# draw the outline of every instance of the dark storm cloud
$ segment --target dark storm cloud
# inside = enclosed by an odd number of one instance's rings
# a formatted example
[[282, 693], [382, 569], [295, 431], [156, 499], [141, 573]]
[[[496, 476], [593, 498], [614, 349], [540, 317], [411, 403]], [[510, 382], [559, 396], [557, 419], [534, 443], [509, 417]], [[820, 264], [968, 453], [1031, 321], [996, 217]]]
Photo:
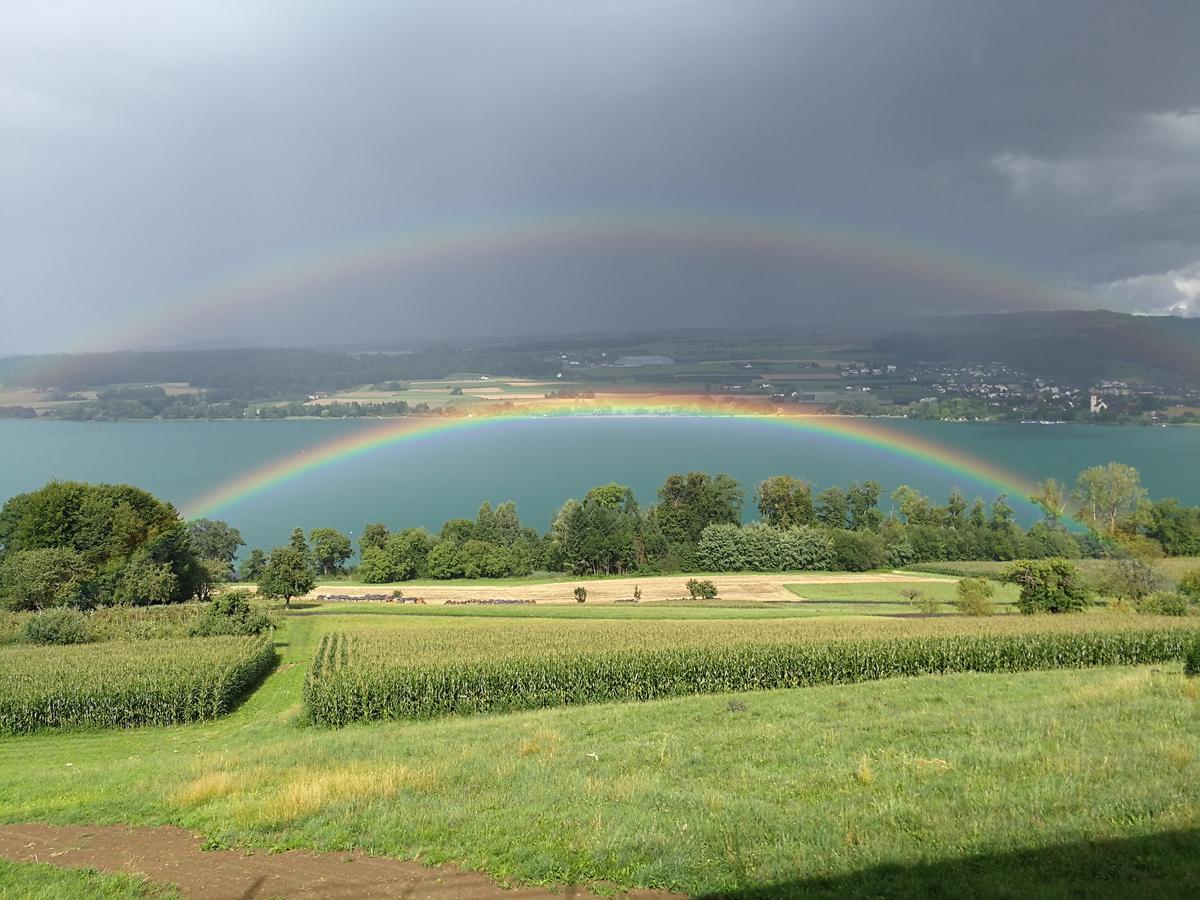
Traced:
[[788, 217], [905, 238], [952, 254], [981, 257], [1045, 283], [1050, 300], [1147, 312], [1200, 313], [1200, 83], [1195, 64], [1200, 8], [1196, 3], [994, 2], [577, 2], [281, 3], [17, 2], [0, 7], [0, 351], [86, 346], [91, 333], [165, 344], [217, 338], [303, 342], [666, 326], [790, 325], [915, 312], [1038, 305], [1034, 294], [995, 295], [846, 264], [671, 248], [613, 248], [464, 260], [443, 267], [354, 280], [172, 333], [110, 326], [231, 273], [378, 233], [449, 221], [495, 221], [531, 213], [645, 209]]

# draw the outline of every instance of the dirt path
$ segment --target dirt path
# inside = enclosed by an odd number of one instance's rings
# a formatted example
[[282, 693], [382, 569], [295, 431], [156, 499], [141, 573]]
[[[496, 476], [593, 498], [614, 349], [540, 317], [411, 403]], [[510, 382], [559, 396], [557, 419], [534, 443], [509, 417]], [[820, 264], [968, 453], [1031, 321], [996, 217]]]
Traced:
[[[637, 577], [591, 581], [583, 580], [524, 585], [500, 584], [495, 585], [425, 584], [399, 585], [405, 595], [439, 603], [449, 599], [476, 599], [499, 598], [533, 599], [540, 603], [574, 603], [573, 588], [582, 585], [588, 590], [588, 602], [606, 602], [631, 598], [635, 586], [640, 587], [643, 601], [677, 599], [686, 595], [685, 583], [689, 575]], [[815, 573], [785, 574], [736, 574], [712, 576], [721, 600], [794, 601], [800, 599], [784, 586], [788, 584], [832, 584], [918, 582], [947, 581], [944, 577], [904, 573]], [[330, 584], [318, 586], [306, 599], [313, 599], [322, 594], [358, 595], [388, 593], [393, 586], [361, 586], [351, 587]]]
[[[0, 826], [0, 856], [9, 860], [51, 863], [66, 868], [93, 868], [104, 872], [134, 874], [178, 886], [184, 896], [198, 900], [232, 900], [236, 898], [349, 898], [397, 897], [454, 900], [473, 898], [506, 898], [522, 900], [533, 898], [581, 898], [597, 896], [582, 888], [521, 887], [504, 889], [485, 875], [448, 866], [428, 867], [416, 862], [369, 857], [358, 853], [325, 853], [290, 851], [274, 854], [226, 850], [202, 851], [200, 838], [178, 827], [108, 827], [29, 825]], [[642, 889], [623, 896], [640, 900], [662, 900], [682, 896]]]

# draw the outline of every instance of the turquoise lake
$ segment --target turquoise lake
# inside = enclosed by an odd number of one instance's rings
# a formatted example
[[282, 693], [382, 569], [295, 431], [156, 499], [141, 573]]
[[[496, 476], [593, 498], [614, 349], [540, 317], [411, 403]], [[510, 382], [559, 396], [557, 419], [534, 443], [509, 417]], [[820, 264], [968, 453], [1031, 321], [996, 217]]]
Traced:
[[[747, 493], [746, 518], [753, 518], [752, 489], [761, 478], [784, 473], [808, 479], [817, 488], [873, 477], [889, 491], [905, 482], [942, 500], [952, 487], [989, 500], [998, 492], [993, 485], [925, 462], [761, 421], [720, 418], [608, 416], [514, 420], [434, 434], [387, 446], [307, 473], [211, 512], [239, 527], [250, 545], [267, 547], [284, 542], [293, 527], [332, 526], [356, 535], [365, 523], [382, 520], [393, 527], [422, 526], [435, 530], [448, 517], [473, 516], [481, 501], [515, 500], [524, 522], [545, 530], [553, 512], [567, 497], [579, 497], [592, 485], [614, 481], [632, 485], [643, 505], [653, 502], [656, 487], [673, 471], [726, 472], [741, 481]], [[247, 472], [381, 423], [377, 421], [322, 420], [82, 423], [0, 420], [0, 499], [38, 487], [51, 479], [131, 482], [187, 509], [200, 497]], [[1082, 468], [1115, 460], [1138, 467], [1153, 496], [1173, 496], [1200, 505], [1200, 427], [1119, 427], [875, 420], [898, 437], [913, 435], [1000, 466], [1034, 481], [1050, 476], [1069, 483]], [[1032, 521], [1035, 512], [1026, 502], [1014, 502], [1023, 521]]]

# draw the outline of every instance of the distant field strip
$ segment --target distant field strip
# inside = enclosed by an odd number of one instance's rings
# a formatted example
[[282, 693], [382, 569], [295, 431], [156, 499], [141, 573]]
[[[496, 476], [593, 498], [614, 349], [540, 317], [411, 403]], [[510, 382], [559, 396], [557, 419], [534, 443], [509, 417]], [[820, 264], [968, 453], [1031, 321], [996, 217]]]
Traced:
[[0, 651], [0, 733], [18, 733], [53, 727], [78, 726], [119, 728], [142, 725], [162, 725], [215, 718], [230, 710], [274, 665], [276, 658], [271, 636], [114, 642], [61, 647], [6, 648]]
[[636, 701], [686, 695], [860, 682], [891, 677], [958, 672], [1008, 672], [1042, 669], [1157, 663], [1181, 658], [1200, 630], [1157, 621], [1153, 627], [1119, 618], [1077, 617], [1059, 620], [1005, 618], [983, 622], [957, 620], [862, 622], [815, 625], [797, 622], [748, 623], [648, 623], [596, 622], [562, 628], [560, 621], [524, 622], [518, 627], [461, 622], [454, 627], [337, 632], [323, 636], [304, 687], [304, 704], [314, 723], [336, 727], [356, 721], [409, 719], [615, 701]]

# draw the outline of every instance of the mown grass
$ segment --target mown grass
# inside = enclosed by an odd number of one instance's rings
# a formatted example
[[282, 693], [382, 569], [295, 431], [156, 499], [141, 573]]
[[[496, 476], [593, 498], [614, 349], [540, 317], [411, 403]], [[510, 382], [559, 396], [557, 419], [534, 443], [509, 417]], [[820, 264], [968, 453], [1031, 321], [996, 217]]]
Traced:
[[14, 862], [0, 859], [0, 900], [62, 900], [66, 898], [94, 898], [100, 900], [132, 900], [136, 898], [177, 898], [181, 895], [171, 886], [156, 884], [139, 877], [121, 874], [103, 874], [90, 869], [64, 869], [46, 863]]
[[[973, 577], [1002, 578], [1010, 564], [1004, 562], [984, 561], [961, 561], [959, 562], [937, 562], [921, 564], [914, 564], [904, 567], [903, 571], [918, 573], [942, 574]], [[1200, 569], [1200, 557], [1169, 557], [1152, 561], [1154, 565], [1172, 585], [1188, 571]], [[1100, 559], [1071, 560], [1089, 580], [1095, 581], [1102, 576], [1108, 561]]]
[[[1200, 680], [1184, 678], [1178, 665], [1012, 674], [928, 676], [852, 685], [708, 696], [397, 724], [354, 725], [334, 732], [302, 726], [299, 699], [306, 666], [322, 632], [378, 621], [390, 631], [419, 623], [457, 630], [475, 622], [403, 616], [290, 616], [277, 634], [284, 663], [245, 704], [218, 722], [112, 732], [79, 732], [0, 738], [0, 822], [175, 824], [201, 831], [217, 845], [346, 849], [467, 866], [521, 881], [663, 886], [694, 894], [837, 896], [1186, 896], [1200, 894], [1195, 835], [1200, 826]], [[1097, 859], [1100, 841], [1119, 849]]]
[[[952, 603], [956, 599], [958, 578], [944, 580], [928, 581], [828, 584], [786, 584], [786, 588], [799, 597], [809, 601], [819, 601], [831, 614], [836, 612], [900, 614], [918, 611], [909, 599], [900, 593], [905, 590], [920, 591], [940, 603], [944, 612], [955, 612]], [[996, 584], [994, 600], [998, 613], [1011, 612], [1019, 594], [1017, 586], [1009, 584]]]

